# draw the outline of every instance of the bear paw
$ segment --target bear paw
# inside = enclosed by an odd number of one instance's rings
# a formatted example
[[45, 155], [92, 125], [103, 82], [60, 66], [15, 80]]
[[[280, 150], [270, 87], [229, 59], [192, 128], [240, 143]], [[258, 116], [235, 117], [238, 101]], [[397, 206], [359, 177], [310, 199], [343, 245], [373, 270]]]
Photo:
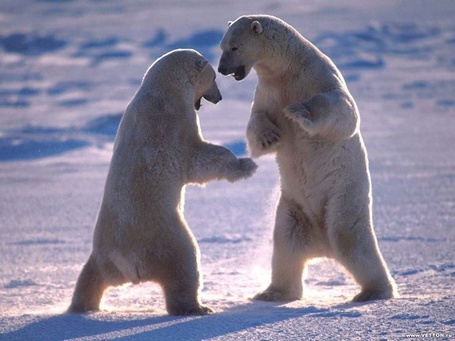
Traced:
[[301, 299], [301, 297], [297, 295], [290, 295], [290, 294], [280, 290], [272, 288], [268, 288], [268, 289], [260, 293], [256, 294], [253, 298], [253, 300], [268, 301], [292, 301]]
[[188, 315], [207, 315], [214, 312], [215, 311], [211, 308], [206, 306], [199, 305], [195, 306], [185, 306], [175, 307], [167, 311], [171, 315], [187, 316]]
[[231, 171], [227, 176], [228, 181], [233, 182], [241, 179], [245, 179], [251, 177], [254, 173], [258, 167], [256, 163], [250, 158], [239, 158], [238, 161], [236, 168]]
[[394, 297], [393, 291], [389, 290], [362, 290], [360, 293], [355, 296], [352, 300], [354, 302], [364, 302], [374, 300], [382, 300], [389, 299]]
[[252, 176], [258, 167], [256, 163], [250, 158], [239, 158], [238, 160], [240, 165], [239, 169], [243, 172], [244, 176], [244, 177], [248, 177]]
[[310, 133], [314, 129], [315, 121], [315, 115], [311, 112], [308, 109], [303, 103], [294, 103], [287, 106], [283, 109], [285, 116], [289, 119], [297, 123], [304, 129]]
[[280, 140], [280, 136], [278, 132], [274, 130], [269, 130], [265, 132], [258, 138], [258, 139], [262, 148], [264, 149], [268, 149], [279, 142]]
[[273, 147], [277, 146], [280, 142], [281, 138], [280, 134], [277, 128], [272, 127], [269, 129], [264, 129], [259, 132], [253, 133], [247, 133], [249, 144], [250, 153], [254, 157], [258, 157], [268, 153], [273, 152]]

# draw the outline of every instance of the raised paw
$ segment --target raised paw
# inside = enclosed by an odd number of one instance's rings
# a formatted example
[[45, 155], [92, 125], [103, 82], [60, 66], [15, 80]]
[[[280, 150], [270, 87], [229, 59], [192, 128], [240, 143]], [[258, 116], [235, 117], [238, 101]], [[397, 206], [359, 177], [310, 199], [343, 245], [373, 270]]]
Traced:
[[284, 107], [283, 111], [286, 117], [302, 126], [304, 128], [310, 128], [314, 126], [315, 115], [306, 107], [304, 103], [294, 103]]
[[256, 163], [250, 158], [240, 158], [238, 159], [239, 163], [239, 168], [244, 175], [243, 174], [243, 178], [247, 178], [252, 176], [254, 174], [258, 167]]
[[262, 135], [258, 137], [260, 144], [263, 149], [268, 149], [279, 142], [280, 140], [280, 136], [278, 132], [274, 130], [267, 130], [269, 131], [265, 131]]
[[252, 157], [257, 157], [274, 151], [274, 147], [278, 146], [281, 140], [280, 133], [276, 127], [270, 127], [270, 129], [263, 129], [257, 132], [247, 132], [249, 148]]
[[237, 164], [234, 169], [231, 169], [227, 175], [227, 180], [233, 182], [241, 179], [245, 179], [248, 178], [252, 176], [256, 170], [258, 166], [257, 165], [251, 158], [239, 158]]

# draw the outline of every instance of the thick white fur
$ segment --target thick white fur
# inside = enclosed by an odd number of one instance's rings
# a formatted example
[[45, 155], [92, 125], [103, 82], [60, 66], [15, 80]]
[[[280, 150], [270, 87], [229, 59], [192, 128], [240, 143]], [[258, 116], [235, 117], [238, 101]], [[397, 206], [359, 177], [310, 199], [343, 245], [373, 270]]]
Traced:
[[359, 114], [356, 104], [349, 91], [342, 76], [332, 61], [288, 24], [275, 17], [263, 15], [241, 16], [231, 23], [220, 44], [223, 51], [218, 71], [224, 74], [233, 74], [237, 80], [243, 79], [253, 67], [259, 75], [247, 131], [249, 150], [253, 157], [275, 152], [281, 178], [281, 195], [276, 214], [271, 284], [266, 290], [255, 297], [260, 300], [289, 300], [300, 299], [303, 293], [302, 278], [308, 260], [315, 257], [328, 257], [336, 259], [350, 272], [361, 287], [361, 292], [354, 297], [355, 301], [390, 298], [397, 295], [395, 282], [390, 275], [379, 249], [373, 228], [371, 187], [366, 150], [359, 129]]
[[237, 159], [228, 149], [204, 141], [200, 133], [197, 114], [194, 109], [195, 104], [203, 97], [215, 103], [222, 99], [215, 81], [215, 71], [199, 53], [193, 50], [175, 50], [158, 59], [146, 73], [139, 89], [125, 111], [118, 130], [102, 203], [94, 233], [93, 250], [78, 279], [69, 312], [83, 312], [98, 309], [103, 293], [107, 287], [132, 282], [155, 281], [161, 285], [165, 295], [167, 311], [172, 315], [205, 314], [211, 311], [208, 307], [202, 306], [199, 299], [200, 279], [199, 251], [196, 241], [183, 218], [184, 186], [189, 183], [203, 184], [211, 180], [225, 179], [233, 181], [251, 176], [257, 167], [251, 159]]

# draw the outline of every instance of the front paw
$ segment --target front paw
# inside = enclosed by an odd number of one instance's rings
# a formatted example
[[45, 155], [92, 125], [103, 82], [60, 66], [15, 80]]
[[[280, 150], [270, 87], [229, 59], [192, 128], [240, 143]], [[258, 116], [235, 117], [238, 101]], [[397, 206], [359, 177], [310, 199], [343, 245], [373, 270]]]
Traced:
[[238, 159], [240, 166], [239, 168], [244, 175], [243, 178], [248, 178], [252, 176], [254, 174], [258, 167], [256, 163], [250, 158], [240, 158]]
[[268, 149], [277, 144], [280, 140], [280, 134], [275, 130], [270, 130], [263, 132], [258, 138], [258, 140], [260, 144], [263, 149]]
[[258, 167], [256, 163], [250, 158], [239, 158], [236, 167], [230, 172], [229, 173], [227, 177], [228, 181], [233, 182], [241, 179], [245, 179], [251, 177], [254, 173]]
[[308, 109], [304, 103], [294, 103], [284, 107], [283, 111], [286, 117], [300, 125], [301, 127], [308, 131], [313, 129], [315, 124], [315, 116], [313, 112]]
[[255, 132], [251, 130], [247, 132], [248, 143], [249, 149], [251, 156], [255, 158], [260, 156], [274, 151], [274, 147], [278, 145], [281, 139], [280, 133], [276, 127], [269, 127], [269, 129], [262, 129], [261, 131]]

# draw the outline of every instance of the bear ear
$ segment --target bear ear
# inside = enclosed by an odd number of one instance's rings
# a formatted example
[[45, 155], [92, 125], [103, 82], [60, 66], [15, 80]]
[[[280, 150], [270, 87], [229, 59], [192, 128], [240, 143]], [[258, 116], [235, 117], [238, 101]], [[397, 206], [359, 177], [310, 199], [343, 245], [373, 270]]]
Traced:
[[251, 24], [251, 28], [255, 33], [260, 34], [263, 32], [263, 28], [260, 22], [258, 21], [253, 21]]
[[233, 21], [228, 21], [228, 27], [232, 25]]
[[196, 62], [196, 70], [199, 72], [203, 71], [207, 66], [208, 65], [208, 61], [206, 60], [199, 60], [197, 61]]

